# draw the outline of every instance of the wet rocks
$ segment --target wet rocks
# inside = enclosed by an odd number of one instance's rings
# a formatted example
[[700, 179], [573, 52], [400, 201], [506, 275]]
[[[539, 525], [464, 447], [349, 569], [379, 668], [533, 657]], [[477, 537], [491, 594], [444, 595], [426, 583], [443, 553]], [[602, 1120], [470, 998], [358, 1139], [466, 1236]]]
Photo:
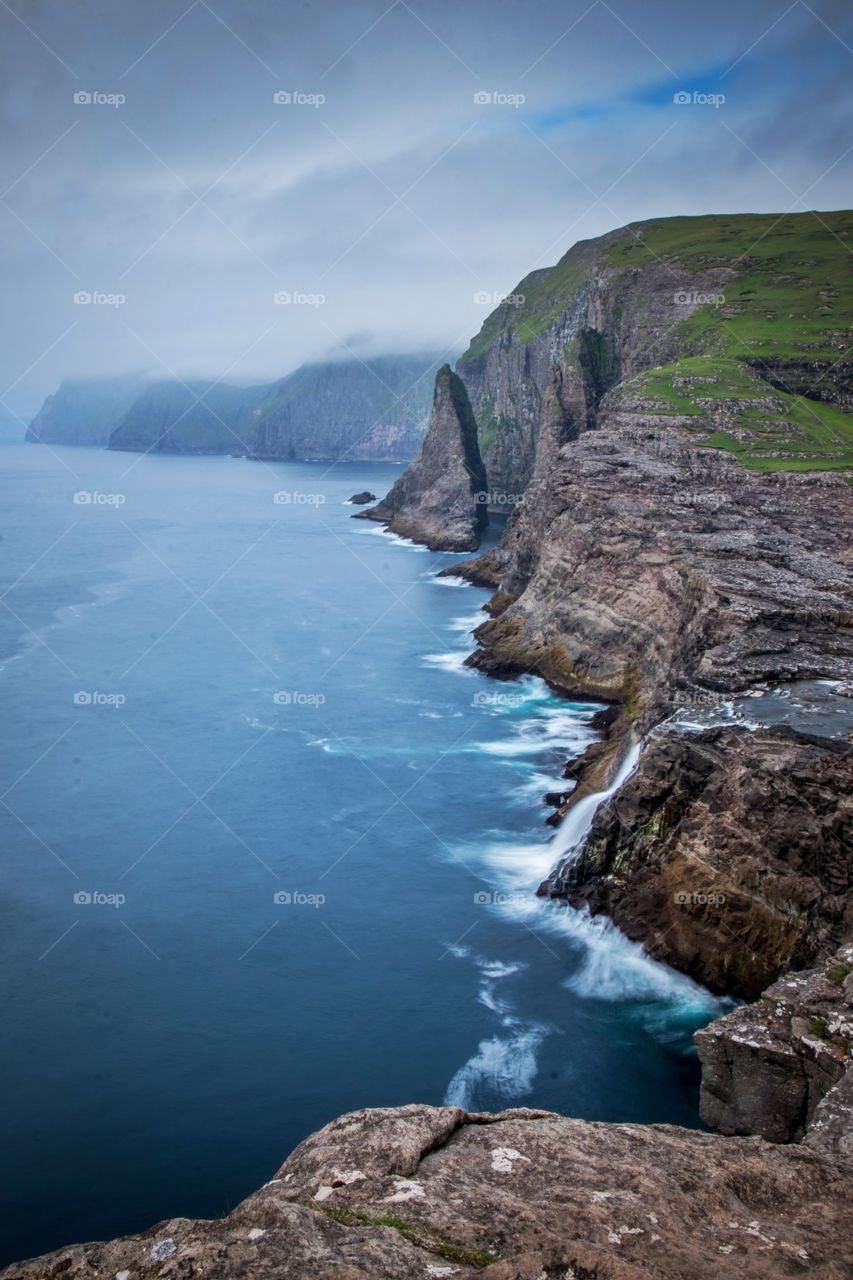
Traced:
[[552, 893], [610, 916], [630, 938], [643, 941], [650, 954], [686, 972], [715, 991], [753, 998], [789, 968], [802, 968], [831, 953], [853, 933], [853, 746], [839, 740], [817, 738], [788, 729], [711, 728], [692, 732], [667, 723], [648, 735], [637, 770], [611, 801], [597, 812], [580, 855], [552, 876]]
[[366, 490], [350, 496], [349, 503], [355, 505], [364, 505], [376, 500], [376, 495]]

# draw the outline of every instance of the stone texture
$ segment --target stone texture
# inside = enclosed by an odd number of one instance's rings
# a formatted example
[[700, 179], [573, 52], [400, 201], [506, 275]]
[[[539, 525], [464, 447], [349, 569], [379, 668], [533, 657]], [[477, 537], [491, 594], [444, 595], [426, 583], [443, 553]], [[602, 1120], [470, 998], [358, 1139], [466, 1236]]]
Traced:
[[139, 1235], [102, 1244], [77, 1245], [5, 1270], [3, 1280], [170, 1277], [247, 1277], [283, 1280], [470, 1280], [685, 1280], [730, 1280], [809, 1276], [838, 1280], [849, 1276], [849, 1242], [853, 1234], [852, 1165], [804, 1146], [779, 1147], [757, 1138], [724, 1138], [672, 1127], [595, 1124], [522, 1108], [495, 1115], [469, 1114], [455, 1108], [409, 1107], [361, 1112], [341, 1117], [298, 1147], [273, 1180], [220, 1221], [170, 1220]]
[[476, 549], [486, 521], [486, 479], [478, 448], [476, 426], [464, 386], [447, 364], [437, 374], [429, 429], [420, 452], [381, 503], [355, 516], [384, 522], [395, 533], [425, 544], [432, 550], [461, 551]]
[[610, 802], [597, 811], [580, 855], [554, 872], [549, 891], [597, 913], [606, 912], [631, 939], [642, 940], [649, 952], [715, 990], [751, 999], [788, 968], [802, 968], [831, 953], [853, 932], [853, 746], [842, 741], [818, 738], [785, 728], [749, 730], [735, 727], [686, 731], [670, 721], [648, 734], [636, 771]]
[[723, 692], [744, 689], [759, 681], [781, 681], [816, 675], [846, 678], [853, 662], [853, 583], [847, 561], [845, 530], [853, 523], [853, 493], [842, 477], [816, 473], [751, 474], [730, 456], [696, 446], [714, 422], [704, 422], [701, 434], [673, 418], [648, 412], [623, 388], [604, 399], [598, 428], [563, 446], [544, 477], [531, 483], [497, 550], [472, 570], [500, 581], [492, 619], [476, 633], [482, 647], [473, 664], [496, 676], [534, 670], [567, 692], [636, 703], [636, 717], [644, 727], [657, 722], [685, 683]]
[[[699, 1112], [706, 1123], [726, 1134], [758, 1134], [775, 1143], [799, 1142], [810, 1129], [813, 1143], [826, 1150], [840, 1138], [849, 1143], [853, 1128], [850, 1113], [843, 1114], [842, 1102], [850, 1097], [851, 1081], [843, 1079], [853, 1071], [853, 946], [847, 945], [818, 968], [789, 975], [770, 986], [756, 1004], [741, 1007], [698, 1032], [695, 1037], [703, 1069]], [[826, 1100], [818, 1129], [811, 1130], [817, 1108]], [[842, 1093], [828, 1097], [843, 1082]]]

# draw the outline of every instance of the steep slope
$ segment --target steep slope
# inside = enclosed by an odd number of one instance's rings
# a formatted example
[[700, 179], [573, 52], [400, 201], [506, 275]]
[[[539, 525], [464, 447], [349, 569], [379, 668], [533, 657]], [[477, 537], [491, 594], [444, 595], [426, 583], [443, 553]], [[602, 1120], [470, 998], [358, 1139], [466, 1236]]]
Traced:
[[136, 375], [114, 378], [67, 379], [63, 381], [57, 392], [47, 398], [27, 430], [26, 440], [32, 442], [101, 447], [106, 446], [111, 432], [129, 408], [141, 386], [141, 379]]
[[50, 396], [32, 423], [26, 438], [57, 443], [93, 444], [119, 450], [168, 453], [246, 453], [265, 459], [410, 461], [418, 451], [426, 431], [437, 359], [430, 353], [416, 356], [387, 356], [365, 361], [356, 359], [306, 364], [275, 384], [243, 387], [217, 382], [162, 380], [147, 383], [140, 379], [83, 379], [65, 382], [55, 396]]
[[220, 383], [161, 381], [148, 385], [134, 401], [109, 438], [109, 449], [182, 454], [191, 453], [207, 454], [243, 452], [254, 429], [258, 407], [267, 393], [267, 387], [242, 388]]
[[[488, 320], [456, 366], [473, 404], [492, 495], [523, 493], [535, 469], [545, 398], [557, 366], [575, 431], [594, 424], [600, 398], [619, 381], [655, 369], [655, 377], [641, 381], [642, 393], [668, 411], [701, 415], [706, 397], [727, 401], [730, 412], [726, 428], [711, 441], [754, 464], [783, 469], [843, 468], [853, 466], [853, 432], [849, 415], [853, 383], [849, 353], [853, 296], [849, 267], [853, 214], [845, 211], [814, 215], [740, 215], [661, 219], [636, 224], [573, 247], [555, 267], [528, 275]], [[685, 369], [678, 362], [694, 357]]]
[[525, 489], [498, 548], [457, 571], [496, 590], [469, 663], [504, 679], [532, 670], [568, 694], [599, 697], [616, 705], [609, 744], [571, 772], [582, 780], [575, 793], [553, 797], [560, 817], [609, 777], [631, 741], [644, 740], [637, 773], [598, 814], [585, 847], [572, 850], [541, 891], [613, 918], [656, 955], [722, 991], [751, 996], [788, 970], [819, 959], [853, 936], [850, 810], [840, 800], [853, 789], [853, 756], [838, 743], [782, 738], [762, 717], [761, 700], [733, 710], [738, 695], [785, 699], [796, 712], [798, 681], [849, 681], [853, 670], [853, 586], [848, 542], [853, 516], [849, 342], [853, 327], [853, 294], [847, 262], [853, 215], [843, 213], [789, 217], [673, 219], [637, 226], [576, 248], [553, 271], [536, 273], [519, 287], [523, 305], [498, 309], [458, 367], [472, 394], [488, 468]]
[[370, 519], [386, 523], [392, 531], [425, 544], [432, 550], [463, 551], [476, 549], [486, 520], [486, 477], [478, 449], [476, 425], [463, 383], [445, 363], [437, 373], [429, 429], [420, 452], [388, 494], [377, 506], [358, 513], [357, 518]]
[[432, 385], [439, 363], [433, 354], [417, 356], [389, 356], [372, 359], [305, 364], [271, 389], [260, 404], [250, 444], [253, 455], [264, 458], [289, 458], [331, 460], [342, 458], [407, 462], [415, 456], [424, 438], [430, 410]]

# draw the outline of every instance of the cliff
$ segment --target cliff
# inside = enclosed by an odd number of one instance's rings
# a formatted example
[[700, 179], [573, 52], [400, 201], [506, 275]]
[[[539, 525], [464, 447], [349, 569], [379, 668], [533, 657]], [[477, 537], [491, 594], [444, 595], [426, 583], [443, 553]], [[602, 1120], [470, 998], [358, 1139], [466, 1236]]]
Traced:
[[258, 409], [268, 390], [264, 387], [242, 388], [221, 383], [198, 382], [186, 384], [168, 380], [150, 384], [137, 397], [110, 434], [108, 447], [113, 450], [183, 454], [210, 454], [244, 452], [254, 430]]
[[130, 406], [142, 385], [139, 377], [133, 376], [114, 378], [69, 379], [62, 382], [57, 392], [49, 396], [31, 422], [25, 437], [28, 442], [55, 444], [105, 447], [112, 430]]
[[811, 215], [724, 215], [650, 220], [575, 245], [553, 268], [537, 271], [522, 280], [487, 322], [457, 364], [474, 408], [491, 494], [510, 499], [523, 493], [535, 471], [546, 398], [558, 370], [566, 429], [576, 432], [595, 425], [598, 408], [608, 390], [635, 375], [655, 373], [643, 381], [644, 389], [665, 408], [702, 416], [704, 392], [716, 398], [732, 393], [740, 399], [716, 443], [758, 465], [845, 467], [853, 465], [849, 420], [841, 411], [853, 403], [851, 368], [847, 355], [852, 301], [845, 243], [853, 230], [853, 213], [845, 211]]
[[551, 892], [591, 911], [607, 913], [629, 937], [644, 941], [647, 950], [714, 990], [754, 999], [782, 972], [805, 967], [830, 954], [853, 932], [853, 745], [781, 728], [718, 727], [688, 731], [668, 722], [648, 735], [637, 769], [610, 804], [598, 811], [579, 856], [554, 874]]
[[[471, 664], [501, 679], [536, 671], [562, 692], [611, 702], [608, 737], [567, 770], [576, 787], [553, 797], [558, 819], [611, 775], [629, 742], [641, 744], [637, 766], [542, 890], [579, 909], [607, 912], [649, 951], [720, 991], [758, 999], [699, 1032], [703, 1117], [726, 1136], [655, 1126], [596, 1124], [525, 1109], [489, 1115], [422, 1106], [358, 1112], [337, 1120], [296, 1149], [273, 1180], [219, 1222], [175, 1219], [127, 1240], [78, 1246], [7, 1269], [6, 1280], [96, 1276], [276, 1276], [283, 1280], [479, 1276], [490, 1280], [643, 1280], [849, 1274], [853, 1113], [851, 748], [839, 707], [813, 733], [805, 728], [803, 681], [849, 681], [853, 652], [853, 601], [847, 533], [853, 516], [849, 345], [853, 300], [845, 256], [853, 215], [841, 214], [657, 220], [576, 246], [555, 268], [530, 275], [491, 318], [457, 368], [438, 373], [430, 430], [417, 459], [376, 509], [358, 514], [444, 550], [477, 545], [487, 488], [492, 509], [514, 509], [499, 547], [453, 571], [495, 589]], [[774, 698], [789, 708], [783, 728]]]
[[853, 946], [847, 945], [814, 970], [789, 975], [773, 984], [756, 1004], [739, 1008], [695, 1034], [703, 1069], [700, 1106], [702, 1119], [725, 1134], [759, 1134], [771, 1142], [801, 1142], [824, 1153], [853, 1160]]
[[3, 1280], [84, 1280], [97, 1276], [126, 1280], [142, 1277], [274, 1278], [282, 1280], [438, 1280], [442, 1278], [497, 1280], [735, 1280], [811, 1275], [826, 1280], [847, 1280], [853, 1211], [849, 1190], [853, 1164], [822, 1138], [815, 1145], [777, 1146], [758, 1137], [728, 1138], [673, 1127], [586, 1123], [546, 1112], [518, 1108], [493, 1115], [415, 1105], [386, 1110], [359, 1111], [336, 1120], [297, 1148], [272, 1180], [219, 1221], [172, 1219], [138, 1235], [101, 1244], [77, 1245], [5, 1270]]
[[370, 359], [306, 364], [270, 389], [260, 405], [250, 443], [251, 454], [262, 458], [380, 460], [407, 462], [415, 456], [425, 436], [430, 408], [432, 383], [439, 364], [433, 354], [418, 356], [389, 356]]
[[476, 549], [486, 520], [486, 477], [478, 449], [476, 426], [464, 386], [446, 363], [437, 373], [429, 428], [420, 452], [388, 494], [377, 506], [359, 513], [357, 517], [385, 522], [393, 532], [425, 544], [432, 550], [462, 551]]
[[86, 444], [139, 452], [218, 454], [243, 453], [267, 459], [335, 461], [339, 459], [408, 462], [418, 451], [426, 431], [437, 361], [431, 353], [417, 356], [386, 356], [364, 361], [357, 359], [306, 364], [274, 384], [240, 387], [220, 382], [162, 380], [144, 383], [141, 378], [111, 379], [80, 379], [63, 383], [59, 391], [47, 400], [29, 428], [27, 439], [62, 444]]

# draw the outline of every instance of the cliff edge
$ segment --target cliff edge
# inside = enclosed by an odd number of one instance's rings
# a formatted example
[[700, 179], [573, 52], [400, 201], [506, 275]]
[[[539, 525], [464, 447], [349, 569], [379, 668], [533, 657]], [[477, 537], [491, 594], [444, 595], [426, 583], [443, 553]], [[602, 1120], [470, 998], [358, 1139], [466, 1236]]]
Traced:
[[465, 551], [477, 549], [487, 519], [486, 498], [486, 477], [477, 442], [477, 428], [465, 388], [460, 378], [445, 364], [437, 373], [428, 432], [418, 455], [378, 505], [357, 514], [356, 518], [370, 519], [385, 523], [391, 531], [424, 544], [435, 551]]

